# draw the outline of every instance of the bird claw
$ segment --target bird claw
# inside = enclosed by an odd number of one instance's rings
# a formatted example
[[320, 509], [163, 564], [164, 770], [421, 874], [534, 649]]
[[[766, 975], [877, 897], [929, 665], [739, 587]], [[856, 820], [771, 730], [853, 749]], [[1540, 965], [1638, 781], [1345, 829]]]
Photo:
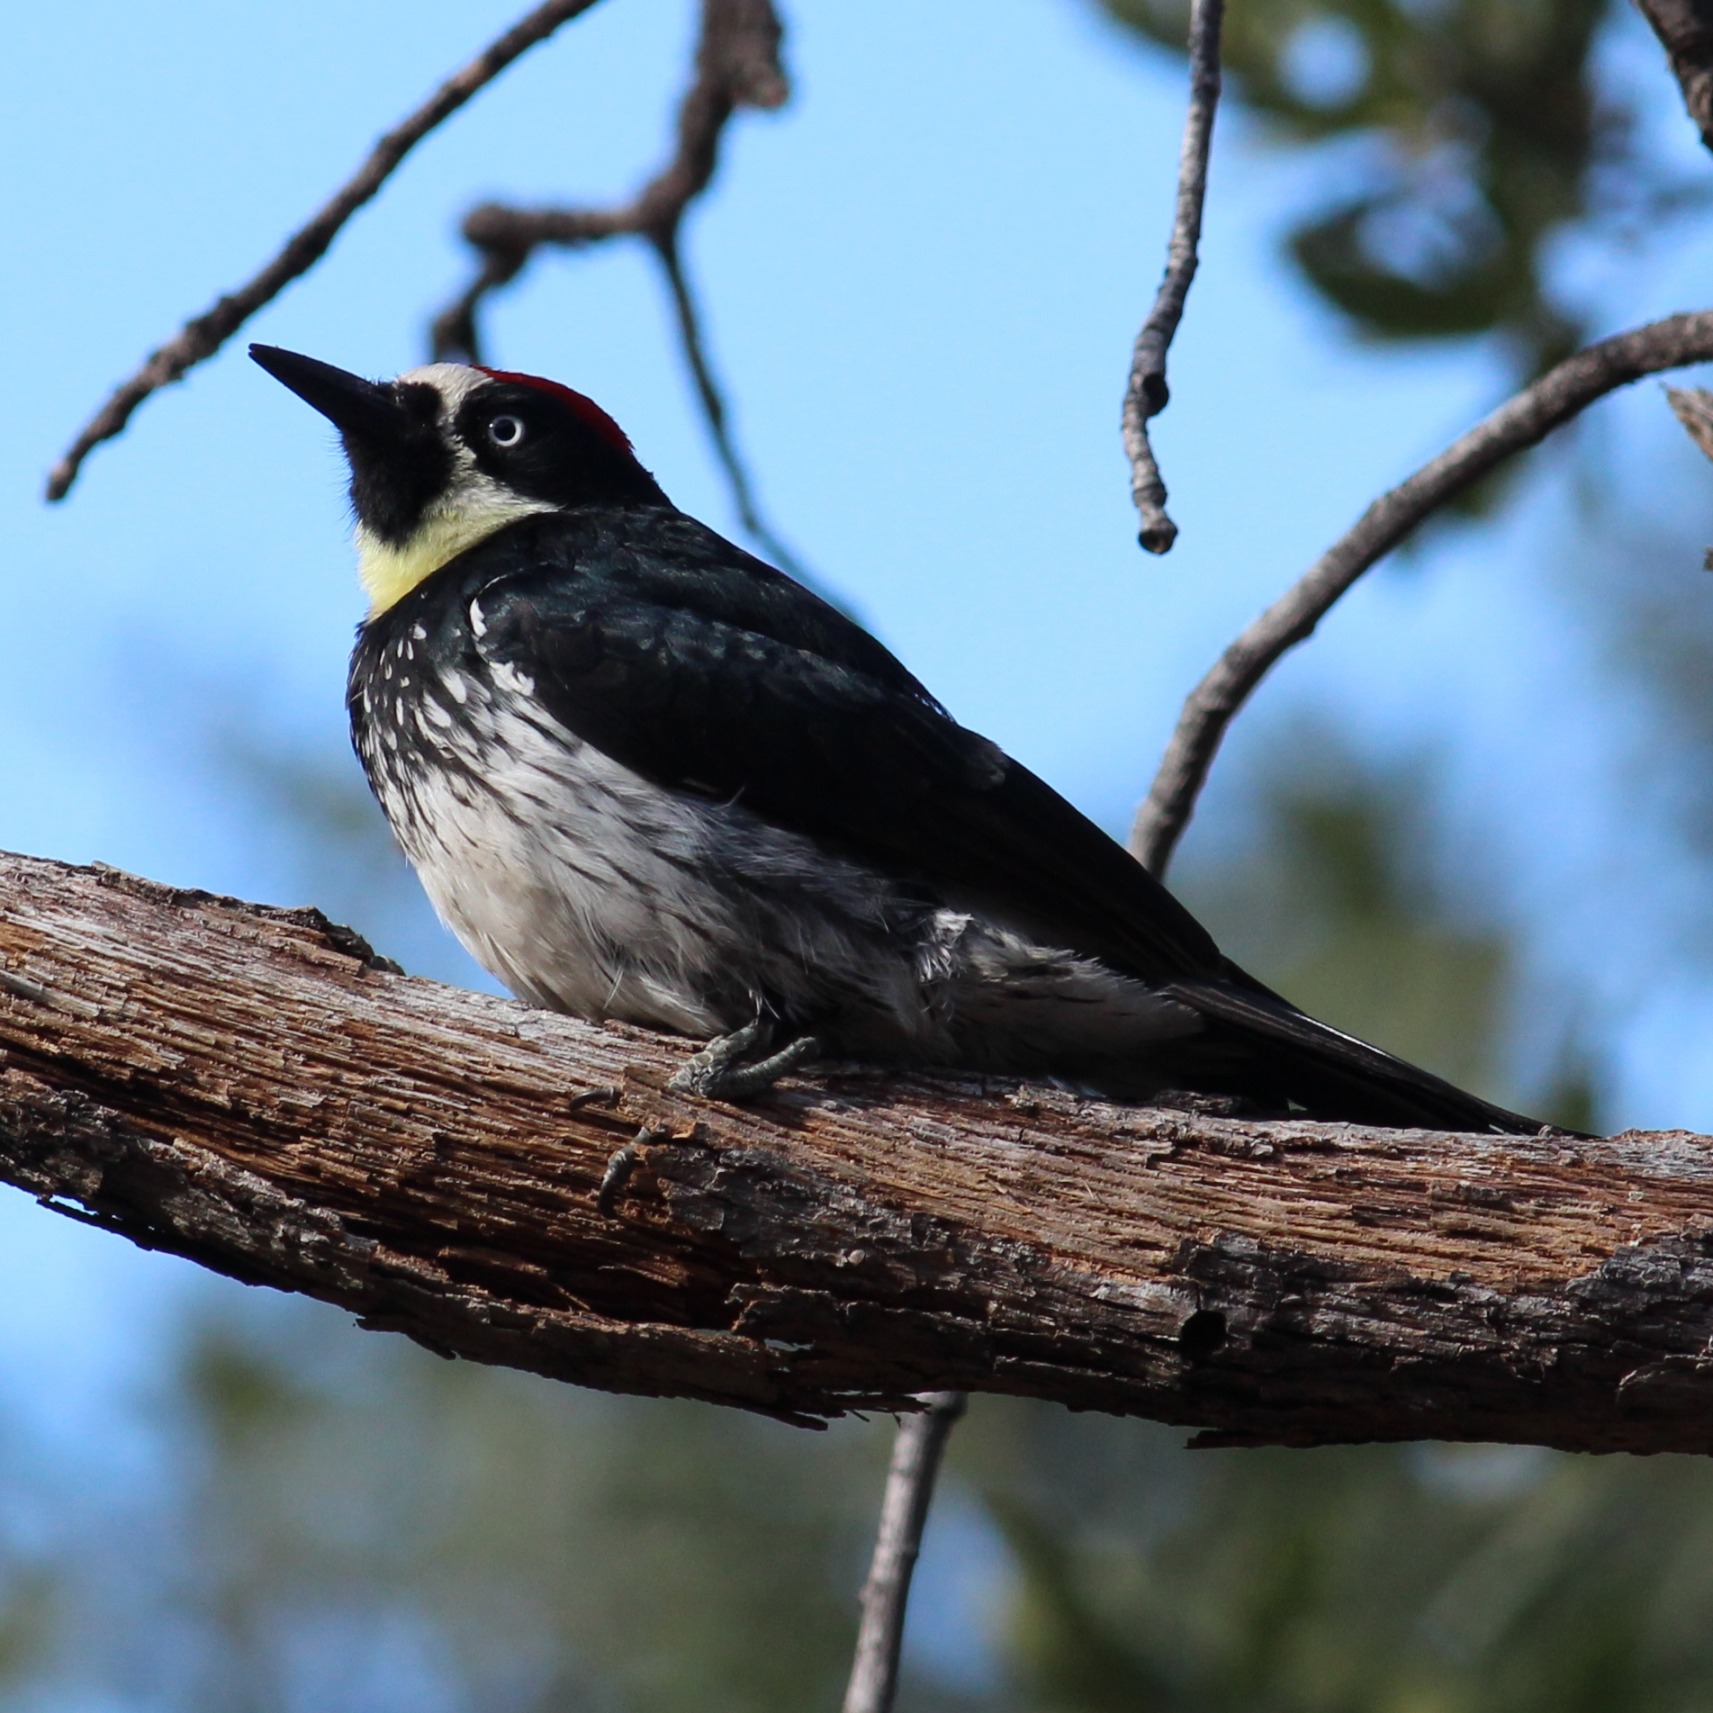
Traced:
[[[739, 1100], [767, 1089], [783, 1075], [820, 1055], [823, 1046], [818, 1038], [811, 1035], [799, 1036], [777, 1052], [765, 1053], [772, 1040], [770, 1022], [759, 1017], [747, 1026], [710, 1041], [671, 1078], [667, 1086], [673, 1091], [726, 1100]], [[618, 1147], [608, 1159], [595, 1199], [598, 1212], [612, 1218], [614, 1205], [644, 1157], [641, 1150], [665, 1135], [644, 1125], [627, 1144]], [[573, 1098], [574, 1107], [621, 1092], [617, 1089], [597, 1089]], [[766, 1056], [746, 1064], [745, 1056], [760, 1048]]]
[[[628, 1143], [614, 1151], [607, 1163], [596, 1197], [596, 1209], [604, 1215], [611, 1216], [613, 1203], [642, 1159], [636, 1147]], [[638, 1131], [637, 1141], [650, 1140], [650, 1132], [645, 1128]]]
[[751, 1063], [744, 1063], [745, 1056], [759, 1045], [766, 1046], [769, 1032], [763, 1020], [759, 1019], [711, 1042], [688, 1061], [667, 1083], [671, 1090], [712, 1099], [741, 1100], [770, 1088], [778, 1079], [821, 1054], [820, 1038], [808, 1034], [789, 1042], [786, 1046]]
[[714, 1085], [753, 1049], [766, 1044], [767, 1028], [762, 1018], [758, 1017], [739, 1029], [713, 1039], [687, 1061], [669, 1081], [668, 1087], [675, 1091], [709, 1095]]

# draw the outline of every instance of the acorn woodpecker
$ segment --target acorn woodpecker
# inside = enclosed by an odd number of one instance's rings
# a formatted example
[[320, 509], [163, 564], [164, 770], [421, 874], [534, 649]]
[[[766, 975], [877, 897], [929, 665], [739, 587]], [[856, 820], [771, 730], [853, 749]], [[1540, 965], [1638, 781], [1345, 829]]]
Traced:
[[572, 389], [519, 373], [435, 363], [379, 384], [281, 348], [251, 346], [254, 360], [338, 427], [348, 460], [361, 576], [372, 601], [352, 658], [348, 698], [354, 745], [391, 827], [443, 919], [479, 961], [524, 1000], [555, 1010], [675, 1031], [710, 1043], [680, 1072], [679, 1087], [736, 1098], [812, 1057], [910, 1063], [1044, 1077], [1130, 1100], [1178, 1090], [1235, 1098], [1247, 1108], [1377, 1124], [1529, 1132], [1539, 1127], [1305, 1015], [1226, 959], [1200, 924], [1120, 846], [992, 742], [960, 726], [881, 643], [816, 595], [674, 508], [611, 417]]

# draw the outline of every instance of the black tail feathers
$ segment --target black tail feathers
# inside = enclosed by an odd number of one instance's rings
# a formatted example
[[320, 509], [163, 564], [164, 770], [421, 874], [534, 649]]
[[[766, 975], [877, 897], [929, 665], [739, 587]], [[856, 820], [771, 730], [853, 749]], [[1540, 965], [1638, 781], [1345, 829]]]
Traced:
[[1415, 1127], [1476, 1133], [1533, 1134], [1546, 1127], [1541, 1122], [1491, 1104], [1422, 1069], [1319, 1022], [1233, 968], [1233, 983], [1185, 984], [1171, 991], [1209, 1020], [1211, 1036], [1228, 1044], [1246, 1087], [1237, 1090], [1301, 1108], [1313, 1117], [1386, 1127]]

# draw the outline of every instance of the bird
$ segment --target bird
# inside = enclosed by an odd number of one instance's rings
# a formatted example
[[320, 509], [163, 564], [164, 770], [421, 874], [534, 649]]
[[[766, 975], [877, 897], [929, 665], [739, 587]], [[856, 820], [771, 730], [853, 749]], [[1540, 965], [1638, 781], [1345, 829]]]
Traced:
[[1531, 1135], [1543, 1128], [1304, 1013], [1228, 959], [1194, 916], [1117, 842], [995, 743], [960, 724], [883, 644], [830, 602], [675, 507], [610, 415], [572, 387], [518, 372], [438, 361], [378, 382], [278, 346], [251, 345], [253, 360], [336, 427], [347, 461], [360, 576], [371, 603], [351, 656], [347, 702], [354, 748], [393, 833], [439, 915], [480, 964], [529, 1005], [676, 1033], [701, 1043], [672, 1081], [676, 1089], [732, 1100], [754, 1097], [790, 1070], [822, 1060], [951, 1069], [1046, 1081], [1117, 1101], [1204, 1100], [1215, 1110], [1392, 1126]]

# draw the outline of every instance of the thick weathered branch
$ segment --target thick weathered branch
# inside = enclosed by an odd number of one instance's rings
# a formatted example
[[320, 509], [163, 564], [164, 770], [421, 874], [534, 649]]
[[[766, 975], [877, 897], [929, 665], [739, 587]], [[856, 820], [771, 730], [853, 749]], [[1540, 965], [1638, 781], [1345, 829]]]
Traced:
[[1704, 144], [1713, 150], [1713, 0], [1636, 0], [1639, 9], [1650, 23], [1666, 49], [1673, 72], [1681, 88], [1686, 109], [1699, 130]]
[[1121, 418], [1122, 441], [1132, 469], [1132, 495], [1139, 517], [1139, 543], [1152, 554], [1169, 552], [1179, 532], [1165, 509], [1167, 493], [1148, 434], [1147, 422], [1166, 408], [1169, 398], [1166, 368], [1167, 353], [1181, 319], [1196, 269], [1214, 120], [1221, 88], [1220, 55], [1223, 0], [1193, 0], [1189, 28], [1190, 98], [1181, 147], [1177, 194], [1165, 272], [1155, 301], [1135, 341]]
[[[0, 858], [0, 1177], [123, 1234], [245, 1280], [313, 1294], [440, 1350], [615, 1390], [692, 1396], [810, 1421], [854, 1408], [907, 1408], [924, 1389], [1000, 1390], [1208, 1427], [1219, 1441], [1308, 1443], [1421, 1437], [1532, 1442], [1585, 1449], [1713, 1451], [1713, 1139], [1671, 1133], [1585, 1143], [1227, 1120], [955, 1079], [835, 1074], [741, 1110], [674, 1097], [663, 1086], [685, 1045], [640, 1031], [591, 1026], [390, 973], [312, 912], [278, 912], [36, 859]], [[629, 1143], [635, 1166], [597, 1200], [609, 1159]]]
[[1646, 375], [1713, 360], [1713, 311], [1676, 315], [1592, 344], [1553, 368], [1395, 488], [1373, 501], [1354, 526], [1318, 559], [1306, 574], [1240, 634], [1187, 698], [1162, 762], [1132, 827], [1129, 848], [1152, 873], [1163, 875], [1231, 721], [1280, 656], [1308, 637], [1342, 594], [1431, 514], [1466, 491], [1512, 455], [1535, 445], [1603, 396]]
[[595, 0], [545, 0], [502, 34], [468, 65], [441, 85], [423, 105], [380, 139], [355, 175], [298, 231], [257, 275], [188, 323], [115, 390], [49, 474], [45, 496], [52, 502], [66, 497], [85, 458], [97, 445], [120, 434], [139, 405], [158, 389], [180, 379], [191, 367], [213, 355], [246, 321], [322, 258], [347, 220], [377, 194], [391, 174], [415, 146], [525, 52], [592, 6]]

